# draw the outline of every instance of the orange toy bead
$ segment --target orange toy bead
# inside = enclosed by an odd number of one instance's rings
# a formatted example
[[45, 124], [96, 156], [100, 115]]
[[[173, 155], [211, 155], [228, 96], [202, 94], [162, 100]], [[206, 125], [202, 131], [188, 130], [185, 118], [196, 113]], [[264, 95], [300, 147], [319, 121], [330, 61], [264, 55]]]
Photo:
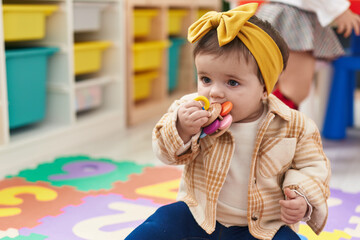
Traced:
[[220, 114], [221, 116], [225, 116], [232, 110], [233, 104], [231, 102], [227, 101], [226, 103], [225, 101], [222, 105], [222, 110]]

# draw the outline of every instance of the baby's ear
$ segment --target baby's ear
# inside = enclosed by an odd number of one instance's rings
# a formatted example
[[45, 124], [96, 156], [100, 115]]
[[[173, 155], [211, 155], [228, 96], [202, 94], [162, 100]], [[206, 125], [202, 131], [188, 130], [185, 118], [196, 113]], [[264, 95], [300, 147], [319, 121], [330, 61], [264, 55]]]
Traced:
[[265, 100], [268, 96], [267, 89], [266, 91], [266, 87], [264, 84], [263, 89], [263, 100], [265, 97]]

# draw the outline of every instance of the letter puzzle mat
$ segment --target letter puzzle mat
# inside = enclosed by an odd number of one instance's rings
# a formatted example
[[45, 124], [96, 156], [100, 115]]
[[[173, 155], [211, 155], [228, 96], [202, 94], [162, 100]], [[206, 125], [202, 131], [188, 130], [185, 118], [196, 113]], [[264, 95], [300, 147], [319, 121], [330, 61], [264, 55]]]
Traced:
[[[78, 240], [82, 239], [101, 240], [124, 239], [134, 228], [140, 224], [159, 207], [175, 201], [182, 170], [176, 167], [166, 166], [140, 165], [130, 161], [114, 161], [110, 159], [94, 158], [87, 156], [67, 156], [58, 158], [51, 162], [41, 164], [33, 169], [26, 169], [15, 175], [0, 180], [0, 240]], [[329, 201], [329, 218], [324, 231], [320, 236], [315, 235], [306, 224], [302, 223], [300, 227], [299, 235], [302, 240], [338, 240], [347, 239], [360, 240], [360, 193], [347, 193], [340, 190], [332, 189]]]

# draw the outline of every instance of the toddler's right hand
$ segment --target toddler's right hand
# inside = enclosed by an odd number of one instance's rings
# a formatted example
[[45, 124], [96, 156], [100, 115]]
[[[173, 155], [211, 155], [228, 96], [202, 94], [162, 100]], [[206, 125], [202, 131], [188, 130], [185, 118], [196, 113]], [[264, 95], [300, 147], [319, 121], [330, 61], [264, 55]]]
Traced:
[[337, 27], [337, 33], [339, 34], [343, 34], [346, 38], [350, 36], [353, 29], [355, 33], [358, 37], [360, 34], [360, 16], [354, 13], [349, 9], [347, 9], [347, 10], [335, 19], [334, 22]]
[[200, 102], [195, 100], [190, 101], [185, 103], [179, 107], [178, 111], [177, 122], [176, 124], [179, 135], [186, 144], [191, 138], [194, 135], [201, 131], [201, 127], [206, 123], [211, 115], [211, 113], [207, 111], [202, 109], [202, 106]]

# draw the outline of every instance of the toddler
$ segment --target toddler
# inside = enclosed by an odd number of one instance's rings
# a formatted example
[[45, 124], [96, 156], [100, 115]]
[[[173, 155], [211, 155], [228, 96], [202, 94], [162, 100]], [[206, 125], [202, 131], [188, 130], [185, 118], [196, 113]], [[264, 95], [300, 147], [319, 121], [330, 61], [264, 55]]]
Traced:
[[[207, 13], [189, 28], [188, 41], [197, 43], [194, 50], [195, 63], [198, 77], [198, 89], [197, 93], [187, 95], [174, 102], [167, 112], [156, 125], [153, 132], [153, 147], [156, 154], [163, 163], [178, 165], [185, 165], [179, 189], [177, 202], [161, 207], [129, 235], [126, 240], [184, 240], [197, 239], [226, 240], [261, 239], [290, 240], [300, 239], [295, 232], [300, 220], [305, 221], [319, 235], [326, 222], [328, 212], [326, 201], [329, 195], [330, 164], [323, 151], [319, 132], [314, 123], [300, 112], [290, 109], [271, 93], [281, 72], [285, 68], [288, 56], [288, 49], [285, 42], [269, 23], [264, 22], [254, 16], [258, 4], [251, 3], [223, 13], [211, 12]], [[220, 136], [214, 137], [210, 135], [200, 138], [202, 126], [209, 120], [210, 113], [203, 109], [202, 103], [194, 100], [197, 96], [205, 96], [212, 103], [232, 102], [233, 107], [230, 113], [233, 120], [229, 130]]]

